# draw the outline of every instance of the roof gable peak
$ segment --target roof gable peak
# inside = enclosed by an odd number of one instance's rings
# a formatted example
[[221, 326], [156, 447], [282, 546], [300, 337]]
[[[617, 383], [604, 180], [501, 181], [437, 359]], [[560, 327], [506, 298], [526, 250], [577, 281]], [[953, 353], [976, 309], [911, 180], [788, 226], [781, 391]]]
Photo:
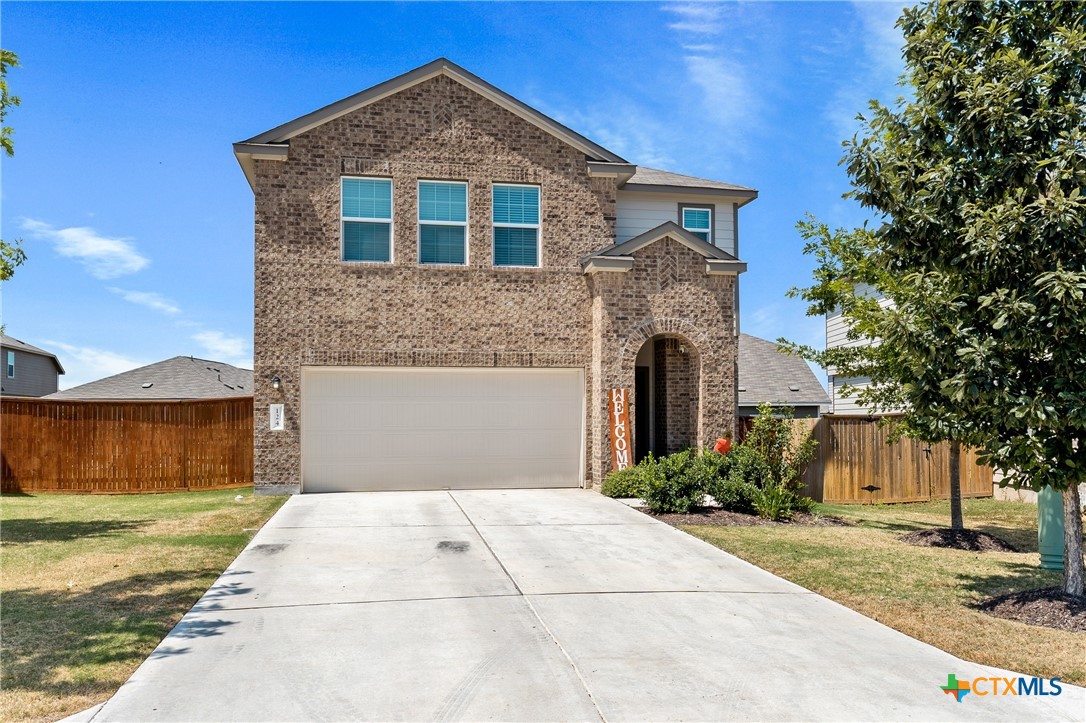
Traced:
[[284, 158], [291, 138], [340, 117], [438, 76], [450, 78], [517, 116], [547, 132], [584, 153], [588, 159], [616, 163], [626, 163], [623, 158], [531, 107], [444, 57], [440, 57], [426, 64], [238, 143], [234, 144], [235, 153], [251, 183], [251, 163], [253, 159]]

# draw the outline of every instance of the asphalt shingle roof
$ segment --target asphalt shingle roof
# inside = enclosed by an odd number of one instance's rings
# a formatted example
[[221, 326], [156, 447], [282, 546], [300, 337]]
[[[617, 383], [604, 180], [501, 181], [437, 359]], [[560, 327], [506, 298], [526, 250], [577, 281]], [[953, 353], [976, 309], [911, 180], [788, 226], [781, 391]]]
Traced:
[[184, 356], [179, 356], [49, 395], [47, 399], [121, 399], [128, 400], [157, 399], [191, 399], [248, 396], [253, 395], [253, 372], [220, 362]]
[[627, 184], [638, 184], [668, 186], [679, 186], [695, 188], [705, 188], [751, 192], [756, 190], [750, 188], [724, 182], [700, 178], [647, 167], [638, 165], [633, 177], [628, 179]]
[[4, 334], [0, 336], [0, 345], [8, 348], [15, 349], [52, 358], [56, 365], [60, 374], [65, 374], [64, 370], [59, 360], [55, 354]]
[[753, 406], [764, 402], [793, 406], [828, 405], [832, 402], [808, 365], [801, 357], [778, 352], [777, 343], [742, 333], [739, 338], [738, 367], [739, 406]]

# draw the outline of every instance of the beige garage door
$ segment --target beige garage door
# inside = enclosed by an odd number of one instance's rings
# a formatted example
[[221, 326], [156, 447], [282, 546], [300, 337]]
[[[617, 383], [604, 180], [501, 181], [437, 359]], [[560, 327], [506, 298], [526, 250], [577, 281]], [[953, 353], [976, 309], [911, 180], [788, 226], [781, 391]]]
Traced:
[[394, 368], [310, 367], [303, 370], [302, 397], [302, 492], [543, 487], [575, 487], [581, 484], [583, 452], [584, 376], [582, 369]]

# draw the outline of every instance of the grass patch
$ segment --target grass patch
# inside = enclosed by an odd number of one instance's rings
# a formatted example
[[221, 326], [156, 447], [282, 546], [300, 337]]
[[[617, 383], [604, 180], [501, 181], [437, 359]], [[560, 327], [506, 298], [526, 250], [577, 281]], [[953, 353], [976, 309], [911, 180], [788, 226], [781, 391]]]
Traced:
[[0, 673], [0, 718], [9, 721], [53, 721], [108, 699], [244, 547], [259, 527], [286, 501], [284, 497], [254, 497], [251, 489], [231, 490], [154, 495], [4, 495], [0, 507], [0, 537], [2, 541], [2, 669]]
[[1047, 678], [1055, 676], [1079, 685], [1086, 684], [1086, 665], [1082, 653], [1083, 635], [994, 618], [971, 607], [992, 596], [1022, 590], [1055, 586], [1062, 582], [1062, 574], [1037, 567], [1037, 509], [1035, 505], [986, 499], [963, 500], [966, 525], [1010, 541], [1024, 553], [972, 552], [941, 548], [910, 546], [895, 539], [900, 533], [949, 525], [949, 504], [945, 501], [891, 505], [818, 505], [817, 512], [858, 522], [856, 527], [732, 527], [681, 525], [681, 529], [761, 567], [845, 605], [902, 632], [964, 659]]

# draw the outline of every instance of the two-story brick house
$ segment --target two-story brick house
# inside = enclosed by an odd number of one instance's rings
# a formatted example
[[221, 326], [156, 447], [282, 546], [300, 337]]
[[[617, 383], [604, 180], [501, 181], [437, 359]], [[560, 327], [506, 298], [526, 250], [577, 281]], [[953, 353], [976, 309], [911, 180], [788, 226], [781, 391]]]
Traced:
[[508, 487], [598, 486], [611, 467], [608, 390], [629, 389], [636, 453], [661, 453], [703, 444], [735, 428], [738, 276], [738, 209], [758, 196], [753, 189], [638, 167], [446, 60], [441, 59], [233, 146], [255, 196], [255, 331], [256, 485], [261, 492]]

